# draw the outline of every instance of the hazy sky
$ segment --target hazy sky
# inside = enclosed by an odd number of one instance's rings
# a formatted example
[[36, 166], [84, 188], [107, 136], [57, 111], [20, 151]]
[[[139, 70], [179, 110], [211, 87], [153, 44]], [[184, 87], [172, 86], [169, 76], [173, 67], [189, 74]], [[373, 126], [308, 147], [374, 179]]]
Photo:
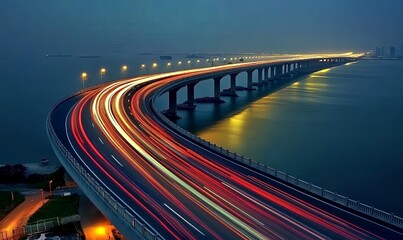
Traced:
[[376, 46], [403, 46], [403, 0], [188, 0], [0, 0], [0, 48], [3, 53], [22, 53], [26, 51], [43, 52], [83, 52], [96, 53], [101, 50], [108, 52], [153, 52], [157, 51], [168, 52], [201, 52], [205, 51], [226, 52], [307, 52], [357, 50], [372, 49]]

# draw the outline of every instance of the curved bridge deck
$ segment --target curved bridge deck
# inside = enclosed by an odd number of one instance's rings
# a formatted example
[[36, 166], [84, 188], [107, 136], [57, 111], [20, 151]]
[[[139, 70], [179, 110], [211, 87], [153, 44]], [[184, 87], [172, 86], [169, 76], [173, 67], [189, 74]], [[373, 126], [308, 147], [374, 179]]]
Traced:
[[271, 70], [271, 81], [282, 81], [282, 76], [312, 71], [342, 64], [356, 59], [353, 57], [334, 56], [326, 58], [306, 58], [267, 62], [246, 63], [146, 76], [112, 83], [84, 91], [64, 100], [52, 109], [47, 124], [49, 137], [53, 147], [60, 160], [85, 193], [105, 215], [127, 238], [162, 239], [383, 239], [403, 239], [402, 219], [351, 200], [242, 157], [202, 140], [173, 124], [155, 109], [154, 100], [165, 92], [170, 92], [170, 110], [175, 111], [176, 104], [174, 94], [180, 88], [207, 79], [218, 79], [225, 75], [235, 76], [242, 71], [252, 72], [256, 70], [265, 72], [264, 78], [259, 73], [259, 80], [270, 81], [267, 70]]

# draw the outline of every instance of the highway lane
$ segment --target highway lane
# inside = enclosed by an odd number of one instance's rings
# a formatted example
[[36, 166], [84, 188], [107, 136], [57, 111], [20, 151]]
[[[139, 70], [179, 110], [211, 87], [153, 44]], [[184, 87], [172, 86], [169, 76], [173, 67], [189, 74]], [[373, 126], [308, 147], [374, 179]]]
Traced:
[[[238, 66], [226, 66], [213, 68], [158, 75], [113, 83], [101, 89], [94, 90], [75, 98], [61, 115], [65, 114], [65, 135], [71, 149], [88, 169], [101, 181], [111, 194], [120, 199], [123, 204], [140, 218], [144, 218], [162, 237], [182, 239], [236, 239], [240, 238], [255, 239], [327, 239], [332, 238], [361, 239], [381, 239], [386, 236], [402, 236], [388, 229], [383, 232], [376, 228], [385, 229], [369, 221], [362, 223], [353, 215], [346, 220], [340, 219], [346, 213], [322, 202], [326, 207], [319, 209], [316, 204], [320, 201], [302, 193], [295, 194], [295, 190], [244, 166], [232, 162], [198, 146], [163, 126], [161, 121], [156, 118], [150, 107], [150, 95], [160, 87], [187, 76], [236, 67]], [[354, 220], [371, 231], [365, 230], [347, 220]], [[332, 213], [337, 212], [338, 216]]]

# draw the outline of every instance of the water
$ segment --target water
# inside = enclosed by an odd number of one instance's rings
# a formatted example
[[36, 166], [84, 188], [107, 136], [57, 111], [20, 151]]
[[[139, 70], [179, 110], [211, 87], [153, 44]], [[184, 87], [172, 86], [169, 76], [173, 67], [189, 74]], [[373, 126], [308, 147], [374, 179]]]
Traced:
[[[270, 90], [263, 90], [252, 93], [240, 93], [240, 97], [236, 99], [223, 98], [230, 102], [221, 106], [207, 105], [199, 105], [194, 113], [181, 112], [182, 119], [178, 121], [178, 124], [195, 132], [200, 136], [219, 145], [302, 179], [370, 205], [403, 216], [403, 208], [401, 201], [403, 194], [403, 182], [400, 177], [403, 166], [403, 153], [401, 146], [403, 142], [403, 82], [401, 78], [402, 61], [360, 61], [350, 65], [337, 67], [312, 74], [285, 88], [245, 106], [246, 100], [259, 98]], [[199, 86], [199, 96], [203, 87], [205, 91], [212, 91], [211, 87]], [[242, 75], [240, 81], [244, 81], [246, 76]]]

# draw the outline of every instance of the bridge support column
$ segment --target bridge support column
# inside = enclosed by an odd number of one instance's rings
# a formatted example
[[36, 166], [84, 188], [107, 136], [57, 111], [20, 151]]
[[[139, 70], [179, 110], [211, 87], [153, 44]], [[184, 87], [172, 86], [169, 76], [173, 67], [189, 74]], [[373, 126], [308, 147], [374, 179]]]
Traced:
[[263, 69], [258, 69], [258, 84], [259, 86], [262, 85], [262, 81], [263, 79], [262, 75]]
[[232, 92], [236, 92], [236, 78], [238, 74], [231, 74], [230, 77], [230, 91]]
[[236, 78], [239, 73], [233, 73], [235, 74], [230, 74], [230, 88], [228, 89], [224, 89], [221, 93], [220, 95], [223, 96], [238, 97], [238, 95], [236, 93]]
[[183, 110], [194, 110], [196, 107], [195, 103], [194, 105], [195, 100], [194, 91], [195, 85], [199, 82], [194, 82], [196, 83], [191, 83], [187, 85], [187, 99], [183, 104], [179, 104], [177, 107], [178, 109]]
[[187, 101], [188, 105], [189, 105], [193, 106], [194, 104], [194, 98], [195, 100], [194, 94], [194, 90], [196, 83], [192, 83], [187, 85]]
[[179, 88], [177, 89], [173, 89], [168, 92], [169, 98], [169, 106], [168, 110], [163, 111], [163, 114], [167, 117], [171, 119], [175, 119], [180, 118], [177, 114], [177, 92], [179, 89]]
[[268, 83], [269, 75], [268, 77], [269, 73], [269, 68], [267, 67], [268, 68], [264, 68], [263, 71], [263, 83], [267, 84]]
[[270, 75], [269, 80], [268, 78], [269, 83], [273, 83], [274, 79], [274, 66], [271, 66], [270, 69]]
[[253, 70], [249, 70], [251, 71], [247, 71], [247, 87], [248, 89], [252, 89], [253, 87]]
[[277, 66], [276, 67], [276, 74], [275, 72], [276, 78], [278, 78], [279, 79], [283, 73], [283, 65], [279, 65]]
[[219, 77], [214, 78], [214, 98], [216, 99], [220, 99], [220, 82], [223, 77], [221, 76]]
[[169, 108], [168, 112], [174, 114], [176, 114], [177, 108], [177, 93], [178, 89], [174, 89], [174, 90], [169, 91]]

